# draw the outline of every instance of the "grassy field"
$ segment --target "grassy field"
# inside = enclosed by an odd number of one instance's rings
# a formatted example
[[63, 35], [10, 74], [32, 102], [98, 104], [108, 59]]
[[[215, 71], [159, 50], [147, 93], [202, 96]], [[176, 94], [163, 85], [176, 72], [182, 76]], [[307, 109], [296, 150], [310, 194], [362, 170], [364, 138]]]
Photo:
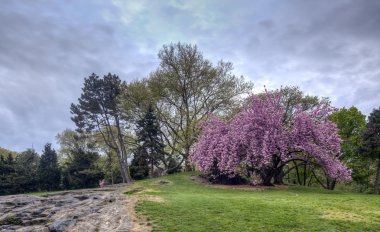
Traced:
[[[131, 194], [147, 199], [147, 195], [154, 196], [150, 198], [162, 198], [163, 202], [159, 202], [147, 200], [140, 200], [136, 207], [138, 213], [145, 216], [152, 224], [154, 231], [289, 231], [380, 231], [380, 196], [329, 191], [315, 188], [291, 187], [287, 189], [251, 190], [215, 189], [189, 179], [191, 175], [196, 175], [196, 173], [182, 173], [162, 178], [137, 182], [127, 194]], [[172, 185], [158, 185], [154, 183], [160, 180], [172, 181]]]

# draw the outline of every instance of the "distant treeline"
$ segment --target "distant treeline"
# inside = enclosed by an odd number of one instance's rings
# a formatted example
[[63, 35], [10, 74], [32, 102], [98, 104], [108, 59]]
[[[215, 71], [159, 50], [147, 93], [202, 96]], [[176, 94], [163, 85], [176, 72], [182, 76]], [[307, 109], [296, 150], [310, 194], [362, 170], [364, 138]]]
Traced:
[[29, 149], [23, 152], [16, 154], [0, 154], [0, 195], [12, 194], [39, 191], [49, 191], [62, 189], [85, 188], [98, 186], [99, 181], [105, 174], [97, 167], [96, 162], [99, 158], [99, 154], [86, 152], [79, 149], [73, 153], [73, 159], [59, 166], [56, 150], [51, 148], [51, 144], [46, 144], [40, 157], [33, 149]]

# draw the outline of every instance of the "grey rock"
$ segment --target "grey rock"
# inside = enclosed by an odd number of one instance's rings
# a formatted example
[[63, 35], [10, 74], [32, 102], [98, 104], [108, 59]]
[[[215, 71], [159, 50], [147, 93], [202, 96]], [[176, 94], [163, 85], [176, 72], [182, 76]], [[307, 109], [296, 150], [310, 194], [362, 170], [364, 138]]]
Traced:
[[165, 185], [170, 184], [170, 182], [161, 180], [161, 181], [158, 182], [159, 185]]
[[33, 211], [32, 212], [33, 217], [34, 216], [38, 216], [39, 215], [43, 212], [44, 212], [46, 208], [44, 207], [40, 208], [38, 208]]
[[66, 220], [60, 220], [56, 221], [52, 224], [48, 226], [50, 232], [62, 232], [66, 229], [65, 228], [76, 222], [76, 220], [68, 219]]
[[83, 200], [85, 200], [89, 198], [89, 196], [85, 195], [81, 195], [73, 197], [75, 198], [82, 201]]
[[19, 213], [15, 216], [20, 217], [24, 218], [29, 216], [30, 215], [26, 212], [22, 212], [20, 213]]

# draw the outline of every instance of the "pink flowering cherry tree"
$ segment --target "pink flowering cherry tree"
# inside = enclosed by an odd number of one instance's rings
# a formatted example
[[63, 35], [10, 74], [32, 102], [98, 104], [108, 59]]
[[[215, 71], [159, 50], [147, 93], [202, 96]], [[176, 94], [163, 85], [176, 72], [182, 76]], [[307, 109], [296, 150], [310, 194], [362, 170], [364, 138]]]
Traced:
[[282, 171], [283, 167], [290, 162], [297, 161], [312, 163], [321, 167], [329, 178], [339, 181], [347, 181], [351, 179], [350, 171], [339, 159], [341, 141], [335, 124], [327, 119], [333, 109], [326, 104], [320, 104], [309, 111], [302, 111], [301, 107], [294, 112], [294, 116], [286, 124], [284, 118], [286, 113], [280, 102], [281, 98], [280, 94], [268, 94], [264, 97], [252, 96], [247, 99], [247, 104], [229, 121], [213, 116], [201, 125], [202, 132], [198, 141], [193, 148], [191, 156], [192, 162], [203, 172], [207, 172], [216, 167], [223, 174], [233, 177], [238, 174], [247, 173], [251, 176], [259, 176], [263, 185], [272, 185], [272, 180], [276, 174]]

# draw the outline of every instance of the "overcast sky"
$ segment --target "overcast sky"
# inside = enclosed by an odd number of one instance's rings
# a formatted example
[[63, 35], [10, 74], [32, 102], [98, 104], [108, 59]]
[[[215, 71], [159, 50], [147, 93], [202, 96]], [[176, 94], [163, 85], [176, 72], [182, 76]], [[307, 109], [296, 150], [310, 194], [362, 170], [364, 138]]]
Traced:
[[254, 81], [256, 91], [263, 91], [264, 85], [271, 89], [289, 85], [298, 85], [306, 93], [330, 98], [335, 107], [349, 107], [354, 105], [367, 115], [380, 104], [380, 0], [317, 0], [261, 0], [168, 1], [130, 0], [121, 1], [1, 0], [0, 5], [0, 146], [13, 150], [20, 151], [33, 146], [39, 153], [47, 142], [55, 143], [55, 136], [66, 128], [75, 128], [70, 119], [69, 105], [79, 97], [84, 78], [94, 72], [101, 76], [109, 72], [117, 74], [126, 81], [144, 77], [158, 66], [157, 54], [164, 43], [179, 42], [197, 44], [204, 56], [215, 63], [221, 59], [234, 63], [234, 73]]

